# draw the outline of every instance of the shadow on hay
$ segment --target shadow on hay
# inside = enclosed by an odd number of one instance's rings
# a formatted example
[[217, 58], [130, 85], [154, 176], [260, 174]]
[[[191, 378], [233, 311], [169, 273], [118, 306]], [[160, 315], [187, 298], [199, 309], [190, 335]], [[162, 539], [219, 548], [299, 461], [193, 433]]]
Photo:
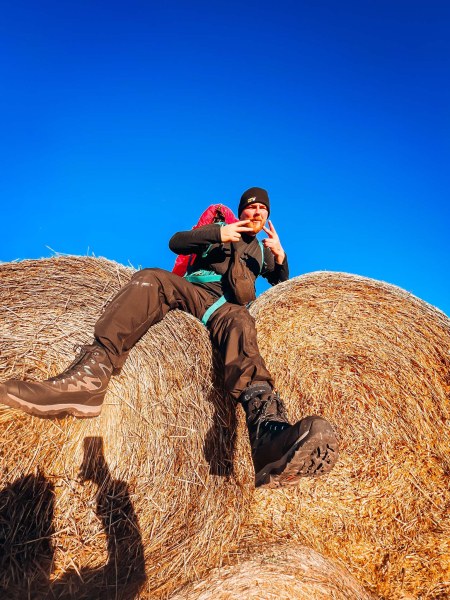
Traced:
[[80, 481], [93, 481], [99, 487], [96, 499], [96, 513], [102, 523], [107, 539], [108, 561], [103, 567], [96, 569], [82, 569], [69, 571], [55, 581], [50, 582], [54, 555], [53, 536], [54, 486], [40, 472], [36, 475], [28, 475], [15, 481], [0, 492], [0, 597], [4, 600], [28, 598], [35, 600], [53, 599], [62, 600], [132, 600], [137, 597], [145, 582], [144, 550], [137, 520], [130, 498], [127, 483], [113, 479], [104, 457], [102, 439], [98, 437], [84, 439], [84, 457], [80, 472]]
[[224, 390], [223, 383], [223, 363], [219, 354], [214, 351], [213, 382], [213, 392], [207, 396], [207, 401], [211, 403], [214, 409], [213, 419], [213, 424], [206, 434], [203, 450], [205, 458], [209, 465], [209, 470], [211, 475], [223, 476], [226, 477], [234, 475], [234, 456], [236, 440], [237, 419], [236, 416], [236, 405], [229, 394]]
[[18, 479], [0, 491], [0, 594], [2, 598], [29, 598], [29, 589], [48, 589], [48, 582], [51, 571], [54, 551], [52, 540], [53, 532], [54, 486], [39, 472]]

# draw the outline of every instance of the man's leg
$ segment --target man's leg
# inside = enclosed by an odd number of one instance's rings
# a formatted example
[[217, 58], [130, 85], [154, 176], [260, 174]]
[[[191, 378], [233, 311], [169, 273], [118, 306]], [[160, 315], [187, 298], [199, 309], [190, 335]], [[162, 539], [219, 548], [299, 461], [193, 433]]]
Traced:
[[277, 487], [296, 484], [302, 476], [316, 476], [329, 472], [336, 462], [338, 453], [338, 443], [331, 424], [321, 417], [313, 416], [307, 417], [293, 425], [289, 423], [283, 403], [279, 396], [274, 390], [274, 383], [259, 352], [256, 335], [255, 321], [244, 307], [227, 303], [213, 314], [208, 323], [212, 340], [221, 353], [224, 363], [224, 379], [225, 387], [234, 398], [243, 405], [246, 415], [255, 472], [255, 486]]
[[239, 400], [240, 396], [249, 385], [256, 382], [265, 382], [269, 384], [270, 388], [274, 388], [274, 382], [260, 354], [257, 342], [255, 321], [246, 308], [236, 304], [226, 303], [212, 314], [207, 324], [211, 334], [212, 342], [221, 354], [224, 362], [224, 382], [225, 388], [235, 400]]
[[61, 374], [43, 382], [28, 382], [13, 380], [0, 384], [0, 402], [37, 416], [46, 417], [62, 416], [69, 414], [81, 417], [94, 417], [100, 414], [103, 401], [113, 369], [120, 369], [124, 363], [129, 351], [151, 326], [161, 320], [170, 309], [179, 308], [201, 317], [213, 300], [206, 291], [169, 272], [159, 269], [146, 269], [136, 273], [127, 285], [123, 287], [108, 306], [96, 325], [94, 343], [83, 347], [81, 353], [71, 365]]
[[115, 369], [120, 369], [125, 362], [129, 352], [150, 327], [162, 320], [170, 310], [179, 309], [192, 314], [200, 319], [214, 300], [203, 288], [196, 286], [179, 276], [162, 269], [153, 268], [139, 271], [135, 273], [129, 283], [121, 289], [108, 305], [96, 324], [94, 332], [96, 341], [105, 348], [109, 358]]

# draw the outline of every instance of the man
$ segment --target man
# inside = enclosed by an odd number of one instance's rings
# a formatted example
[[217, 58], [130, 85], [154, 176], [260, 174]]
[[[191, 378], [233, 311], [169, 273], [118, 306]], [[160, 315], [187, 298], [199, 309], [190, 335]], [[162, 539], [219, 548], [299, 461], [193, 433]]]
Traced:
[[[191, 313], [205, 323], [210, 332], [212, 342], [223, 358], [225, 389], [245, 409], [255, 471], [255, 485], [273, 487], [296, 483], [300, 477], [319, 475], [330, 471], [337, 459], [338, 446], [335, 434], [330, 424], [319, 416], [310, 416], [290, 426], [282, 401], [274, 389], [274, 382], [258, 350], [255, 323], [245, 305], [255, 297], [255, 280], [260, 274], [273, 285], [288, 279], [289, 273], [286, 255], [273, 224], [269, 221], [270, 203], [267, 191], [254, 186], [242, 194], [238, 209], [239, 221], [229, 224], [215, 223], [175, 234], [168, 244], [175, 253], [195, 257], [185, 277], [160, 269], [144, 269], [134, 274], [129, 283], [120, 290], [96, 323], [94, 340], [62, 374], [43, 382], [26, 382], [11, 380], [0, 386], [0, 399], [2, 403], [41, 417], [54, 417], [69, 414], [81, 417], [99, 416], [111, 375], [122, 367], [130, 350], [152, 325], [160, 321], [170, 310], [179, 309]], [[262, 229], [268, 236], [261, 244], [255, 236]]]

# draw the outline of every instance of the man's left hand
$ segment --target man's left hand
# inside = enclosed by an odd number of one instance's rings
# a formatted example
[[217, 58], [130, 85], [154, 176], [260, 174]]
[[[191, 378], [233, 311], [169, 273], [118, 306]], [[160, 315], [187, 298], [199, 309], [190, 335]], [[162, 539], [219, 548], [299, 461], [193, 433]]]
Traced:
[[269, 227], [264, 226], [263, 229], [268, 236], [263, 241], [264, 246], [270, 249], [275, 258], [275, 263], [282, 264], [285, 258], [285, 253], [281, 245], [279, 237], [271, 221], [269, 219], [268, 223]]

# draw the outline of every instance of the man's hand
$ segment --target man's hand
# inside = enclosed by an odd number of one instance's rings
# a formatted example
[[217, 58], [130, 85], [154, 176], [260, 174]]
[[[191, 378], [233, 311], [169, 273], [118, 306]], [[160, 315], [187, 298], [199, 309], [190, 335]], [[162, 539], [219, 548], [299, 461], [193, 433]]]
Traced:
[[275, 258], [275, 262], [279, 264], [283, 263], [285, 257], [285, 253], [281, 245], [280, 240], [276, 231], [271, 221], [268, 221], [269, 229], [264, 225], [263, 229], [268, 236], [263, 241], [264, 246], [270, 249]]
[[250, 220], [243, 220], [230, 224], [226, 225], [220, 228], [221, 236], [221, 240], [223, 243], [230, 242], [235, 242], [239, 241], [241, 237], [241, 233], [249, 233], [254, 234], [253, 228], [246, 226], [246, 224], [250, 223]]

